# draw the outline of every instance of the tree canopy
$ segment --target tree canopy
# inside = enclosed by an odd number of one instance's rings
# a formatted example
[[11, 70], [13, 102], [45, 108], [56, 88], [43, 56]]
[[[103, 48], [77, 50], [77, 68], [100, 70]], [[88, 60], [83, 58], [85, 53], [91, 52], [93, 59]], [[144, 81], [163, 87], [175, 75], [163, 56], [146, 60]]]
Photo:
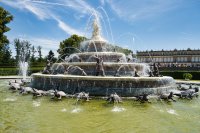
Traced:
[[22, 41], [18, 39], [15, 39], [14, 42], [14, 44], [16, 52], [16, 60], [17, 62], [22, 59], [27, 62], [30, 58], [31, 57], [31, 53], [32, 51], [30, 42], [26, 41], [27, 40], [22, 40]]
[[37, 49], [39, 58], [38, 59], [39, 62], [43, 61], [42, 60], [42, 52], [41, 51], [42, 47], [40, 46], [38, 46]]
[[[61, 43], [60, 41], [60, 45], [59, 48], [57, 52], [59, 53], [60, 57], [60, 58], [64, 59], [65, 57], [70, 55], [71, 54], [78, 52], [80, 51], [76, 50], [80, 48], [80, 46], [81, 42], [85, 40], [87, 40], [87, 38], [82, 36], [79, 36], [75, 34], [73, 35], [72, 35], [68, 38], [64, 40]], [[107, 44], [112, 48], [110, 49], [115, 49], [115, 51], [123, 53], [127, 55], [134, 52], [131, 51], [133, 50], [131, 50], [117, 46]]]
[[129, 49], [120, 47], [118, 46], [114, 46], [116, 51], [118, 52], [125, 53], [123, 54], [127, 55], [131, 53], [133, 53], [133, 51]]
[[76, 35], [75, 33], [74, 35], [72, 35], [68, 38], [64, 40], [61, 42], [60, 43], [59, 49], [58, 52], [63, 59], [66, 55], [69, 55], [73, 53], [78, 52], [77, 49], [78, 48], [80, 47], [80, 43], [85, 40], [86, 40], [86, 37]]
[[3, 62], [5, 56], [9, 57], [8, 56], [8, 54], [10, 58], [11, 56], [11, 52], [10, 52], [8, 44], [9, 44], [9, 40], [8, 40], [7, 36], [4, 35], [4, 33], [9, 31], [10, 29], [10, 28], [6, 26], [11, 21], [13, 20], [13, 16], [7, 11], [4, 8], [0, 7], [0, 62]]
[[51, 61], [54, 57], [54, 54], [52, 50], [50, 50], [47, 56], [47, 59]]

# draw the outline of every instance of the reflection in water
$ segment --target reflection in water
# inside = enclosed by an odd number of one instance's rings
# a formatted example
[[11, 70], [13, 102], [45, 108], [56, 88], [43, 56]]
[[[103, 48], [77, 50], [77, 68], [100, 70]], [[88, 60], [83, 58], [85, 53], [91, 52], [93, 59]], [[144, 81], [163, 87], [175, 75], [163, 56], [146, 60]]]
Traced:
[[15, 97], [10, 97], [6, 98], [2, 101], [7, 102], [13, 102], [17, 100], [17, 98]]
[[158, 111], [163, 112], [165, 111], [161, 109]]
[[76, 108], [72, 110], [71, 113], [78, 113], [82, 110], [80, 108]]
[[119, 133], [123, 132], [127, 133], [138, 132], [160, 132], [164, 133], [173, 132], [185, 132], [186, 128], [188, 132], [199, 133], [200, 129], [200, 114], [199, 116], [200, 108], [200, 98], [195, 98], [192, 100], [181, 99], [177, 99], [177, 102], [168, 102], [153, 100], [152, 104], [144, 103], [146, 104], [141, 104], [137, 102], [133, 102], [132, 100], [124, 100], [123, 104], [114, 105], [106, 104], [106, 101], [102, 100], [93, 99], [89, 102], [83, 102], [77, 105], [74, 105], [74, 99], [67, 98], [60, 101], [50, 100], [50, 96], [33, 99], [32, 95], [28, 95], [24, 96], [20, 95], [16, 95], [19, 93], [12, 93], [8, 88], [8, 79], [6, 83], [5, 80], [0, 80], [0, 86], [2, 86], [0, 89], [0, 133], [15, 132], [22, 132], [33, 133], [37, 132], [52, 133], [68, 132], [77, 133], [90, 133], [100, 132]]
[[66, 112], [68, 110], [64, 108], [62, 110], [61, 108], [61, 112]]
[[41, 103], [40, 101], [33, 101], [33, 107], [38, 107], [42, 104]]
[[175, 110], [171, 109], [168, 109], [167, 111], [169, 114], [178, 115]]
[[126, 110], [126, 109], [122, 107], [114, 106], [114, 108], [110, 111], [115, 112], [121, 112]]

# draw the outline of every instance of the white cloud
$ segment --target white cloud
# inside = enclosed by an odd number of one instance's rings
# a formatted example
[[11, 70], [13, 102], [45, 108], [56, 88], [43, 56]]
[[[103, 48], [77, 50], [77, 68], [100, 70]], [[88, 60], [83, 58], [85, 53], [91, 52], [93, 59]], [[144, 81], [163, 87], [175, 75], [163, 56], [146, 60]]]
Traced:
[[28, 0], [18, 0], [12, 1], [2, 0], [3, 3], [12, 7], [15, 8], [22, 10], [25, 10], [30, 12], [37, 16], [40, 20], [51, 19], [52, 19], [58, 22], [58, 27], [68, 34], [70, 35], [75, 34], [83, 35], [84, 34], [80, 31], [73, 28], [60, 19], [59, 20], [59, 16], [52, 10], [51, 6], [47, 6], [47, 5], [51, 5], [58, 6], [58, 5], [72, 8], [77, 10], [82, 13], [89, 11], [90, 7], [91, 8], [88, 4], [83, 1], [74, 1], [77, 3], [69, 2], [68, 4], [56, 3], [48, 2], [44, 1], [40, 1], [32, 0], [34, 1]]
[[[57, 50], [59, 47], [60, 41], [62, 40], [51, 39], [53, 38], [49, 39], [51, 38], [44, 38], [32, 37], [25, 35], [20, 35], [17, 37], [21, 40], [28, 40], [36, 49], [39, 45], [40, 46], [42, 47], [42, 51], [43, 57], [49, 54], [48, 53], [51, 49], [54, 52], [55, 56], [58, 56]], [[15, 55], [15, 51], [13, 45], [11, 45], [12, 47], [10, 48], [14, 50], [11, 51], [13, 51], [13, 55]], [[11, 40], [13, 40], [16, 38], [11, 38]]]
[[[28, 2], [24, 2], [24, 7], [32, 13], [36, 15], [39, 19], [44, 20], [50, 18], [49, 14], [48, 16], [49, 11], [43, 7], [43, 8], [37, 4], [35, 4]], [[46, 10], [46, 12], [43, 11]]]
[[83, 14], [87, 14], [91, 15], [91, 13], [96, 12], [94, 8], [89, 5], [89, 4], [82, 0], [71, 0], [65, 1], [67, 0], [60, 0], [63, 2], [67, 5], [74, 10], [75, 10], [80, 13]]
[[45, 56], [49, 54], [47, 53], [51, 50], [54, 52], [55, 56], [58, 56], [58, 54], [56, 50], [60, 47], [59, 46], [60, 41], [52, 39], [44, 38], [32, 38], [28, 40], [30, 41], [30, 43], [37, 47], [37, 46], [41, 46], [42, 48], [42, 52], [44, 57]]
[[[61, 29], [66, 33], [70, 35], [74, 34], [83, 35], [87, 35], [78, 29], [80, 29], [79, 27], [75, 28], [72, 27], [65, 22], [64, 21], [65, 19], [60, 16], [57, 11], [60, 11], [56, 8], [60, 8], [64, 9], [61, 11], [66, 11], [67, 13], [69, 9], [75, 11], [72, 13], [76, 14], [76, 18], [74, 19], [80, 19], [86, 16], [96, 15], [99, 14], [96, 10], [85, 1], [81, 0], [56, 0], [53, 2], [51, 2], [43, 0], [0, 0], [2, 3], [9, 6], [22, 11], [25, 12], [29, 12], [36, 16], [39, 19], [43, 21], [47, 21], [49, 19], [54, 20], [57, 22], [57, 26]], [[32, 35], [26, 35], [28, 36], [24, 36], [18, 37], [21, 39], [30, 41], [30, 43], [37, 47], [38, 45], [42, 46], [44, 55], [48, 55], [49, 50], [54, 50], [55, 54], [57, 55], [56, 51], [59, 47], [59, 41], [57, 40], [47, 38], [29, 37]], [[11, 40], [15, 39], [11, 37]], [[68, 16], [63, 16], [66, 17]]]
[[[69, 1], [63, 0], [58, 0], [58, 2], [50, 2], [34, 0], [34, 1], [31, 2], [37, 3], [51, 5], [53, 5], [57, 6], [57, 5], [66, 7], [66, 9], [70, 8], [75, 11], [76, 11], [75, 16], [74, 14], [75, 19], [79, 20], [84, 17], [86, 16], [84, 15], [95, 15], [99, 14], [98, 11], [97, 11], [87, 3], [85, 1], [81, 0], [67, 0]], [[71, 27], [65, 23], [54, 14], [51, 13], [53, 18], [58, 22], [59, 29], [60, 28], [64, 31], [69, 34], [74, 34], [83, 35], [85, 34], [81, 31], [75, 29]], [[58, 3], [59, 2], [61, 3]]]
[[76, 30], [72, 28], [61, 20], [55, 17], [53, 18], [58, 22], [58, 26], [64, 31], [69, 34], [74, 34], [83, 35], [85, 34], [80, 31]]
[[[41, 5], [34, 3], [33, 3], [29, 0], [17, 0], [13, 1], [3, 0], [1, 2], [12, 7], [17, 9], [29, 11], [30, 12], [37, 16], [39, 19], [44, 20], [48, 18], [49, 18], [47, 7], [46, 9], [43, 5], [43, 8]], [[46, 10], [46, 12], [43, 11]]]
[[134, 0], [123, 2], [125, 1], [111, 0], [107, 0], [106, 2], [110, 5], [111, 9], [121, 18], [128, 21], [132, 21], [154, 17], [161, 14], [162, 13], [169, 11], [179, 6], [182, 0], [175, 0], [177, 1], [171, 0]]
[[39, 0], [33, 0], [30, 2], [42, 4], [51, 5], [64, 6], [69, 6], [61, 3], [51, 2], [50, 2]]

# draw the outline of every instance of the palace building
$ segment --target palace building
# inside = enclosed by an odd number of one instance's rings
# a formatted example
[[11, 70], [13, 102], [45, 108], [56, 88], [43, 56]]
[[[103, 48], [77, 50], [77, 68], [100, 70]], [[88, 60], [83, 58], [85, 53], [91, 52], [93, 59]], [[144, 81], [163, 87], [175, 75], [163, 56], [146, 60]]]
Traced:
[[162, 67], [200, 67], [200, 50], [192, 50], [189, 48], [186, 50], [181, 50], [173, 49], [175, 50], [170, 50], [152, 51], [154, 50], [148, 51], [137, 51], [137, 60], [138, 62], [153, 63], [157, 63]]

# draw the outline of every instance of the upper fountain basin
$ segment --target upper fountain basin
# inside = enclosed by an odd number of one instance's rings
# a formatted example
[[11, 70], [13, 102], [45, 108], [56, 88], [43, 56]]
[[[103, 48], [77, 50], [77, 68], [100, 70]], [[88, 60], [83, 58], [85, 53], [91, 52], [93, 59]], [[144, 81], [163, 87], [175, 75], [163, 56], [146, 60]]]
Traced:
[[85, 52], [83, 53], [77, 53], [70, 55], [69, 59], [71, 63], [72, 62], [96, 62], [95, 56], [98, 56], [99, 58], [103, 58], [103, 61], [106, 62], [126, 62], [126, 58], [125, 54], [116, 52]]

